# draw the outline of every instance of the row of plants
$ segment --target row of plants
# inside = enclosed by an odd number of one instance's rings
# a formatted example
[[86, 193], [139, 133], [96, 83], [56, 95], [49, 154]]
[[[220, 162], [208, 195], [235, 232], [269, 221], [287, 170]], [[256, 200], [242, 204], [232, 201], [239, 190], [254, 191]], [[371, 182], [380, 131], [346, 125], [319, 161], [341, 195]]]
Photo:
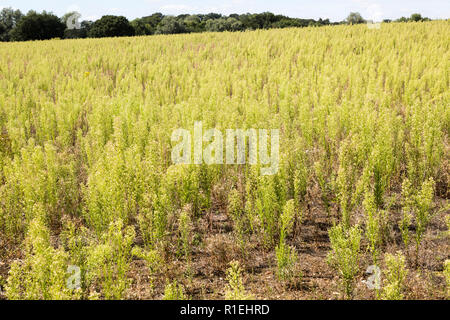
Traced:
[[[361, 255], [367, 251], [374, 266], [383, 267], [388, 282], [379, 297], [400, 298], [406, 270], [422, 268], [426, 262], [420, 259], [430, 222], [448, 212], [448, 135], [450, 126], [449, 95], [447, 21], [410, 25], [390, 24], [376, 31], [363, 26], [352, 26], [260, 31], [237, 34], [203, 34], [153, 37], [10, 44], [0, 47], [0, 241], [18, 250], [17, 261], [7, 260], [9, 273], [5, 276], [7, 297], [12, 299], [33, 298], [125, 298], [130, 287], [130, 271], [134, 260], [144, 261], [155, 282], [171, 262], [184, 261], [183, 275], [194, 277], [195, 253], [202, 249], [199, 243], [209, 235], [201, 230], [201, 223], [224, 211], [231, 224], [235, 243], [246, 260], [251, 244], [274, 254], [274, 272], [288, 291], [302, 281], [301, 240], [304, 221], [315, 221], [313, 206], [328, 214], [330, 247], [329, 264], [340, 278], [345, 297], [353, 296], [355, 280], [361, 276]], [[201, 119], [205, 128], [280, 129], [280, 169], [274, 176], [260, 176], [261, 165], [173, 165], [171, 133], [178, 128], [190, 129]], [[79, 267], [81, 290], [68, 290], [64, 283], [68, 265]], [[236, 275], [239, 268], [233, 264], [233, 296], [246, 296]], [[386, 254], [387, 246], [399, 245], [404, 253], [393, 256]], [[181, 296], [180, 288], [170, 280], [167, 295]], [[2, 261], [8, 255], [0, 251]]]

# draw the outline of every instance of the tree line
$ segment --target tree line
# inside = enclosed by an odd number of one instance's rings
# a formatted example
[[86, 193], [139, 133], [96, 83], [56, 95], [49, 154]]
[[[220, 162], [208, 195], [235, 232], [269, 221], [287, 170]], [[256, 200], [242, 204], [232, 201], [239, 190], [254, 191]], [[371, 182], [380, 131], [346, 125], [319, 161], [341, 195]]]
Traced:
[[[25, 16], [21, 11], [10, 8], [3, 8], [0, 13], [0, 41], [17, 41], [44, 40], [58, 38], [72, 39], [77, 38], [91, 38], [152, 35], [157, 34], [174, 34], [187, 33], [237, 31], [277, 28], [320, 26], [343, 24], [356, 24], [368, 22], [358, 13], [352, 12], [343, 22], [332, 22], [328, 19], [306, 19], [292, 18], [267, 12], [256, 14], [232, 14], [228, 16], [216, 13], [202, 14], [184, 14], [176, 16], [165, 15], [157, 13], [130, 21], [122, 16], [107, 15], [94, 22], [85, 20], [80, 23], [73, 21], [82, 15], [76, 12], [70, 12], [61, 17], [45, 11], [41, 13], [31, 10]], [[394, 21], [400, 22], [427, 21], [431, 19], [424, 18], [419, 14], [414, 14], [409, 18], [403, 17]], [[384, 22], [391, 22], [391, 20], [384, 20]]]

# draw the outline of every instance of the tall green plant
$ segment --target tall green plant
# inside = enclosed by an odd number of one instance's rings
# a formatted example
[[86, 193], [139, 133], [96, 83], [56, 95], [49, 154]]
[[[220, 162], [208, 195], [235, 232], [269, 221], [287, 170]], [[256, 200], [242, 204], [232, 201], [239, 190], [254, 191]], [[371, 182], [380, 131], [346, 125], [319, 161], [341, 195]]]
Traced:
[[397, 255], [392, 255], [386, 252], [385, 257], [386, 270], [383, 272], [385, 277], [384, 284], [382, 290], [382, 298], [386, 300], [402, 300], [404, 297], [403, 290], [404, 292], [405, 282], [408, 272], [405, 265], [405, 257], [401, 253], [397, 253]]
[[164, 293], [163, 300], [172, 300], [176, 301], [187, 300], [187, 298], [185, 295], [184, 290], [181, 284], [180, 284], [175, 280], [172, 282], [167, 284], [165, 288]]
[[247, 236], [249, 232], [249, 222], [245, 210], [241, 196], [237, 190], [233, 189], [230, 193], [228, 197], [228, 211], [233, 221], [235, 235], [240, 247], [243, 254], [245, 254]]
[[434, 181], [431, 177], [429, 180], [423, 183], [421, 189], [417, 195], [415, 199], [416, 206], [415, 210], [416, 230], [416, 263], [418, 263], [419, 255], [419, 249], [428, 225], [432, 217], [432, 208], [434, 193]]
[[125, 228], [121, 219], [111, 223], [107, 232], [103, 235], [100, 243], [89, 248], [87, 262], [87, 280], [91, 285], [100, 284], [103, 293], [106, 299], [120, 299], [124, 298], [126, 291], [130, 284], [130, 281], [127, 274], [129, 269], [129, 265], [132, 255], [132, 245], [135, 238], [135, 231], [132, 227]]
[[353, 295], [355, 278], [359, 272], [360, 247], [361, 233], [359, 226], [355, 226], [348, 229], [341, 224], [334, 226], [329, 230], [329, 234], [332, 250], [328, 256], [328, 263], [338, 272], [341, 282], [344, 294], [349, 300]]
[[294, 223], [295, 215], [295, 204], [294, 200], [289, 200], [283, 208], [283, 212], [280, 218], [280, 240], [279, 245], [275, 248], [277, 267], [277, 275], [279, 279], [287, 283], [289, 283], [294, 280], [298, 258], [295, 248], [288, 245], [286, 239], [288, 235], [292, 232]]
[[366, 216], [366, 231], [365, 233], [369, 243], [369, 250], [372, 256], [372, 260], [374, 265], [378, 265], [378, 257], [380, 253], [380, 248], [382, 241], [382, 231], [381, 233], [382, 222], [380, 217], [381, 215], [376, 205], [376, 198], [373, 193], [366, 192], [365, 198], [363, 204], [365, 210]]
[[244, 287], [242, 277], [242, 270], [238, 261], [231, 261], [229, 270], [227, 268], [227, 274], [228, 288], [225, 294], [225, 300], [251, 300], [252, 296], [247, 293]]
[[45, 217], [41, 207], [37, 206], [33, 208], [36, 216], [30, 223], [25, 242], [25, 258], [21, 261], [15, 261], [12, 265], [7, 279], [6, 290], [6, 295], [8, 299], [17, 300], [63, 300], [76, 299], [81, 297], [81, 292], [68, 287], [67, 284], [68, 254], [62, 249], [55, 249], [51, 243], [49, 230], [44, 221]]

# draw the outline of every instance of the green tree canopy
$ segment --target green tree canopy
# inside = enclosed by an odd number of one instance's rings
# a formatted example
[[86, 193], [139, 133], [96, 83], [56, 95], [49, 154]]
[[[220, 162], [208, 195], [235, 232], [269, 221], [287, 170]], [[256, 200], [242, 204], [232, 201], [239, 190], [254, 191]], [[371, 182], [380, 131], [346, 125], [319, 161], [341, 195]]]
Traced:
[[137, 35], [151, 35], [155, 33], [158, 25], [161, 21], [163, 17], [164, 16], [160, 13], [156, 13], [152, 15], [136, 19], [131, 22], [132, 27], [134, 28], [136, 36]]
[[43, 11], [41, 14], [34, 11], [29, 11], [26, 16], [20, 19], [16, 26], [11, 33], [11, 39], [15, 41], [42, 40], [46, 40], [54, 38], [62, 38], [66, 27], [62, 21], [54, 14]]
[[354, 24], [361, 24], [366, 22], [363, 17], [362, 17], [360, 13], [356, 12], [351, 12], [347, 18], [346, 17], [346, 22], [349, 24], [353, 25]]
[[23, 15], [20, 10], [15, 10], [11, 8], [3, 8], [0, 12], [0, 41], [9, 41], [10, 39], [10, 35], [12, 30], [17, 24], [23, 16]]
[[186, 32], [186, 29], [184, 23], [179, 21], [175, 17], [171, 16], [165, 16], [161, 21], [156, 30], [156, 34], [175, 34], [182, 33]]
[[424, 18], [420, 15], [422, 14], [416, 13], [415, 13], [411, 15], [410, 20], [415, 22], [419, 22], [424, 20]]
[[89, 37], [99, 38], [104, 37], [110, 37], [133, 36], [135, 32], [128, 19], [122, 16], [117, 16], [107, 15], [98, 20], [93, 24], [88, 33]]
[[186, 29], [187, 32], [198, 32], [202, 31], [201, 28], [201, 20], [199, 16], [197, 15], [188, 15], [184, 20], [184, 22]]

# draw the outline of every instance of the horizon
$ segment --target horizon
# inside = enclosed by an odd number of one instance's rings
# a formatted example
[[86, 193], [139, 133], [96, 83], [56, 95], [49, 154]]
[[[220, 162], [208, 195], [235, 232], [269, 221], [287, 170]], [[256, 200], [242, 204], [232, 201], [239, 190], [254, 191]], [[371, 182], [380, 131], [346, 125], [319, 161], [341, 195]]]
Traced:
[[213, 1], [209, 0], [205, 1], [193, 0], [189, 1], [173, 0], [169, 2], [161, 0], [138, 0], [131, 5], [115, 0], [106, 1], [101, 0], [94, 3], [85, 0], [73, 1], [54, 1], [44, 0], [37, 4], [27, 0], [0, 0], [0, 8], [10, 7], [21, 10], [25, 14], [30, 10], [51, 12], [59, 16], [72, 11], [78, 11], [82, 16], [81, 20], [97, 20], [106, 15], [124, 16], [131, 20], [159, 12], [165, 15], [196, 14], [218, 13], [223, 15], [270, 12], [287, 16], [292, 18], [311, 19], [328, 19], [333, 22], [343, 21], [350, 12], [358, 12], [366, 19], [377, 21], [381, 21], [385, 19], [397, 19], [403, 16], [408, 17], [414, 13], [419, 13], [423, 16], [433, 19], [448, 19], [450, 12], [450, 2], [443, 0], [431, 0], [426, 2], [418, 0], [401, 0], [393, 2], [386, 0], [373, 1], [369, 0], [343, 0], [338, 2], [330, 0], [307, 1], [281, 0], [276, 2], [249, 0], [231, 0], [215, 6]]

